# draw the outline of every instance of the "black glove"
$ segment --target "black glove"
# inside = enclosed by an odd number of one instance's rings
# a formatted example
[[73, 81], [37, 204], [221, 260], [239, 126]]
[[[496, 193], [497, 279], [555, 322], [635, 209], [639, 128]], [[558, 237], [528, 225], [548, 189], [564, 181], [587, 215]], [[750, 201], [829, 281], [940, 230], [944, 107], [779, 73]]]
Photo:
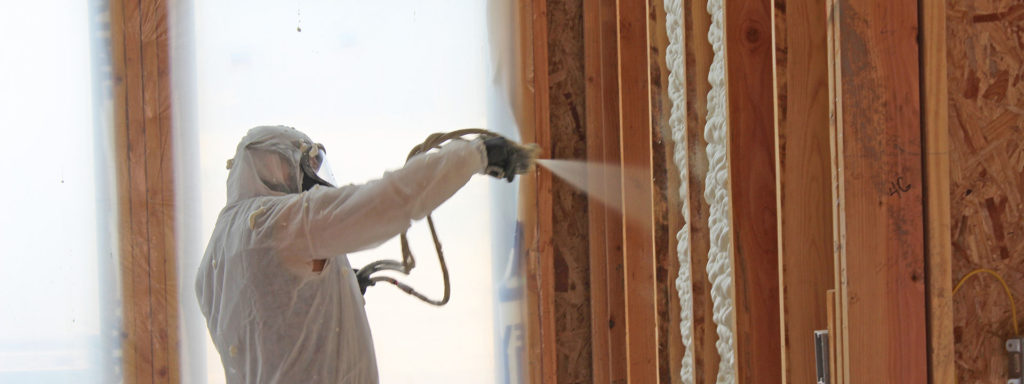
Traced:
[[529, 165], [529, 154], [505, 138], [500, 136], [493, 136], [482, 140], [487, 153], [488, 161], [485, 171], [489, 176], [506, 179], [509, 183], [512, 181], [517, 173], [525, 172]]

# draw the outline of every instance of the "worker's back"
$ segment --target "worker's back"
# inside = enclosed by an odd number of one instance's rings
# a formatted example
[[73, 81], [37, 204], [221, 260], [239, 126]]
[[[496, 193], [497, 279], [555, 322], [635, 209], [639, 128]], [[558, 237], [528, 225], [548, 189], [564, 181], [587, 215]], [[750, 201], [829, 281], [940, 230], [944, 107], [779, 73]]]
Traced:
[[254, 235], [249, 222], [256, 226], [261, 217], [272, 217], [280, 199], [298, 198], [299, 194], [279, 197], [255, 198], [226, 207], [221, 213], [197, 275], [196, 291], [215, 344], [221, 355], [228, 383], [377, 383], [376, 363], [362, 299], [346, 256], [331, 257], [319, 274], [298, 258], [288, 257], [272, 243]]
[[[250, 131], [238, 146], [234, 159], [228, 163], [230, 171], [227, 184], [227, 205], [220, 214], [196, 277], [196, 293], [212, 337], [222, 359], [228, 383], [377, 383], [377, 371], [372, 341], [359, 288], [346, 256], [330, 249], [314, 249], [318, 242], [310, 239], [311, 203], [336, 201], [342, 190], [320, 187], [304, 192], [301, 187], [300, 159], [313, 142], [302, 133], [288, 127], [258, 127]], [[314, 272], [314, 259], [326, 262], [321, 271]], [[339, 237], [346, 229], [337, 227], [334, 236]]]

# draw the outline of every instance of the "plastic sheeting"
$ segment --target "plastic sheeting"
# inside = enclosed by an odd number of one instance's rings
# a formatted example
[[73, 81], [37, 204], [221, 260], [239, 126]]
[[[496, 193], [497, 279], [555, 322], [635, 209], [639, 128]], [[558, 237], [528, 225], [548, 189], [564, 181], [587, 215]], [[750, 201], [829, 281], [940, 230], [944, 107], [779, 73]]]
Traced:
[[[485, 69], [488, 51], [485, 3], [472, 1], [429, 3], [414, 1], [376, 2], [268, 1], [233, 1], [213, 2], [180, 1], [171, 8], [171, 41], [176, 159], [179, 217], [188, 218], [179, 222], [181, 298], [196, 297], [191, 288], [198, 260], [212, 230], [212, 218], [224, 204], [224, 161], [232, 155], [236, 143], [249, 127], [265, 124], [292, 124], [325, 144], [336, 176], [342, 184], [377, 178], [384, 170], [401, 168], [409, 149], [431, 133], [470, 127], [505, 129], [491, 124], [486, 105], [491, 79]], [[382, 382], [491, 382], [493, 353], [499, 350], [493, 318], [496, 312], [490, 271], [503, 262], [491, 257], [491, 207], [515, 203], [489, 195], [492, 190], [508, 191], [515, 198], [515, 186], [478, 176], [435, 212], [434, 218], [452, 273], [452, 302], [440, 309], [426, 306], [389, 285], [368, 290], [367, 305]], [[207, 343], [208, 336], [197, 309], [182, 299], [182, 382], [199, 383], [224, 380], [219, 359]], [[429, 295], [440, 292], [440, 281], [426, 224], [414, 224], [408, 235], [419, 265], [405, 281]], [[374, 250], [349, 255], [354, 267], [382, 258], [401, 258], [397, 239]], [[453, 366], [450, 361], [472, 362]]]
[[[495, 383], [516, 384], [526, 382], [525, 350], [526, 346], [526, 331], [523, 319], [525, 277], [522, 270], [524, 251], [522, 223], [517, 218], [519, 185], [518, 177], [512, 188], [492, 188], [492, 244], [494, 299], [495, 379]], [[522, 106], [521, 56], [517, 39], [517, 23], [519, 3], [513, 0], [489, 0], [487, 4], [488, 56], [487, 122], [489, 129], [517, 141], [520, 137]]]

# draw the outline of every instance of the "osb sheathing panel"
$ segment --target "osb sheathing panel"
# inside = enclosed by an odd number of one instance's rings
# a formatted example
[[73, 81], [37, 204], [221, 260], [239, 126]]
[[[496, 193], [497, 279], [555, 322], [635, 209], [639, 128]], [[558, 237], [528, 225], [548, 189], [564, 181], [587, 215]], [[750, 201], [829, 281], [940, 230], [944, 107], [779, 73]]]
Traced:
[[[947, 27], [949, 94], [949, 111], [953, 261], [953, 276], [955, 280], [977, 268], [990, 268], [1003, 275], [1016, 295], [1024, 294], [1024, 134], [1021, 128], [1024, 118], [1024, 2], [1002, 0], [956, 0], [947, 2]], [[989, 276], [976, 276], [954, 296], [954, 329], [957, 375], [960, 383], [1003, 383], [1006, 379], [1006, 362], [1003, 340], [1013, 333], [1009, 303], [997, 281]]]
[[[553, 237], [555, 278], [555, 309], [558, 383], [592, 383], [592, 352], [590, 340], [590, 306], [587, 199], [585, 194], [555, 177], [552, 184], [553, 204]], [[585, 100], [582, 0], [547, 0], [549, 69], [551, 154], [556, 159], [586, 160]]]

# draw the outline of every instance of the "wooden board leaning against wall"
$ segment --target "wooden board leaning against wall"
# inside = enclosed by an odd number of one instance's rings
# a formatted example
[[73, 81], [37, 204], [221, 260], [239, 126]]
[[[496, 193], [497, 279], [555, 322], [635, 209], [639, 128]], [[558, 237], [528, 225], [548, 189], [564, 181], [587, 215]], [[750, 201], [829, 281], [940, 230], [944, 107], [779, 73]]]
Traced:
[[845, 383], [870, 381], [909, 383], [927, 383], [926, 327], [921, 129], [918, 47], [918, 6], [916, 1], [871, 0], [867, 1], [838, 0], [830, 3], [831, 52], [829, 64], [835, 115], [832, 131], [836, 256], [837, 380]]

